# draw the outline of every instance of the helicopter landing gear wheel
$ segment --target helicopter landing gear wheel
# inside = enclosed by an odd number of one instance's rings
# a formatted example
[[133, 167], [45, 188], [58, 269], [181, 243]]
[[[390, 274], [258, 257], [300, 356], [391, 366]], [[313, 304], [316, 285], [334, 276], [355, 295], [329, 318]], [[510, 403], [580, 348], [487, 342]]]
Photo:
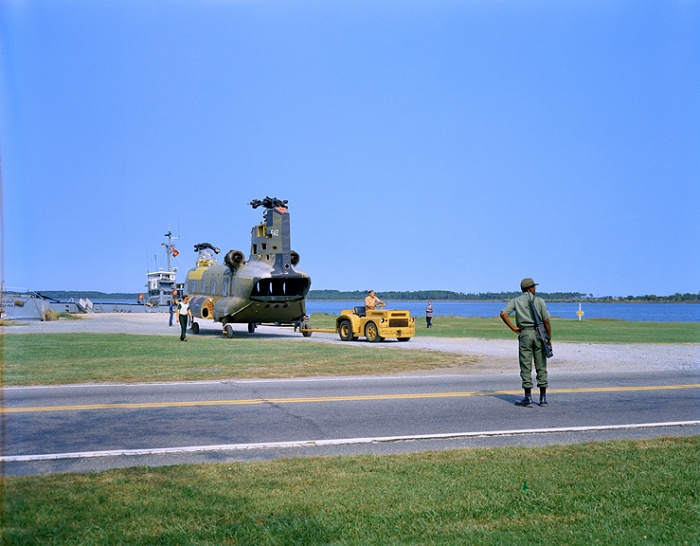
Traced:
[[309, 322], [304, 321], [302, 324], [302, 333], [303, 337], [311, 337], [312, 333], [313, 332], [307, 331], [303, 331], [311, 328]]
[[366, 324], [365, 329], [365, 336], [369, 342], [378, 342], [383, 339], [379, 336], [377, 325], [371, 321]]
[[229, 339], [234, 337], [234, 331], [231, 325], [227, 323], [224, 327], [224, 335]]
[[192, 334], [198, 335], [199, 333], [199, 324], [195, 322], [193, 322], [191, 326], [191, 331], [194, 333]]
[[248, 332], [252, 334], [253, 333], [255, 332], [256, 328], [256, 324], [254, 323], [248, 323]]

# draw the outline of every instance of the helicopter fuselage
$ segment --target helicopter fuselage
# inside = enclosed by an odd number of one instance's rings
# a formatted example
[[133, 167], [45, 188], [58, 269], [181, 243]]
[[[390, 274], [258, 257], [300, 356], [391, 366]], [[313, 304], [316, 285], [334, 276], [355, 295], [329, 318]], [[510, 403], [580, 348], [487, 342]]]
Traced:
[[194, 318], [210, 319], [225, 325], [231, 323], [247, 323], [251, 325], [263, 323], [291, 324], [302, 321], [306, 315], [305, 300], [311, 284], [310, 276], [294, 267], [299, 263], [299, 255], [290, 249], [289, 213], [285, 206], [267, 207], [264, 216], [264, 221], [253, 227], [251, 235], [251, 251], [248, 261], [244, 260], [243, 253], [239, 251], [229, 251], [224, 258], [225, 265], [219, 265], [212, 252], [218, 253], [218, 249], [207, 243], [196, 245], [195, 249], [199, 251], [197, 266], [188, 272], [184, 291], [190, 298], [190, 308]]

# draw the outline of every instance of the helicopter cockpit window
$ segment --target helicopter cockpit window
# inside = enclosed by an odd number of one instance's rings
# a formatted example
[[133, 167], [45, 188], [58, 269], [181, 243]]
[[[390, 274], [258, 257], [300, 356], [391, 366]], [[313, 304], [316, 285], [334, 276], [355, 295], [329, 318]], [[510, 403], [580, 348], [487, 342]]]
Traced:
[[197, 267], [206, 267], [214, 265], [218, 265], [218, 262], [213, 251], [208, 248], [204, 248], [199, 251], [197, 261]]

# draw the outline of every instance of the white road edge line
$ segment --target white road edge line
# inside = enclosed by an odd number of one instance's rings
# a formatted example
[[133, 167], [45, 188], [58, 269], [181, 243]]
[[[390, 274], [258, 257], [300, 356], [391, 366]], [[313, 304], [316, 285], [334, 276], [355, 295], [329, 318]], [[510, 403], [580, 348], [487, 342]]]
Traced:
[[112, 450], [68, 453], [7, 456], [0, 457], [1, 462], [24, 462], [121, 456], [134, 456], [189, 453], [215, 451], [236, 451], [262, 449], [272, 449], [348, 445], [443, 439], [452, 439], [474, 437], [486, 437], [516, 435], [596, 431], [686, 426], [695, 426], [700, 425], [700, 421], [688, 421], [615, 425], [509, 430], [473, 432], [448, 433], [424, 435], [358, 438], [260, 443], [178, 447], [164, 448]]

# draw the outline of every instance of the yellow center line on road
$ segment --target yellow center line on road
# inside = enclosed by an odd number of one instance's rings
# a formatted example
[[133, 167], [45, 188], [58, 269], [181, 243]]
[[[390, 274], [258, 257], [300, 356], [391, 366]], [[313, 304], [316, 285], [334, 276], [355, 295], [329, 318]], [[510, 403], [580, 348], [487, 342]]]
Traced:
[[[275, 404], [362, 401], [421, 399], [480, 396], [517, 395], [522, 393], [522, 389], [516, 390], [457, 392], [414, 393], [318, 397], [296, 398], [266, 398], [223, 400], [210, 400], [136, 403], [94, 404], [58, 406], [44, 406], [5, 408], [0, 409], [0, 414], [47, 412], [100, 410], [105, 409], [150, 409], [182, 407]], [[612, 387], [573, 388], [565, 389], [548, 389], [548, 394], [581, 393], [631, 392], [640, 391], [691, 389], [700, 389], [700, 384]]]

